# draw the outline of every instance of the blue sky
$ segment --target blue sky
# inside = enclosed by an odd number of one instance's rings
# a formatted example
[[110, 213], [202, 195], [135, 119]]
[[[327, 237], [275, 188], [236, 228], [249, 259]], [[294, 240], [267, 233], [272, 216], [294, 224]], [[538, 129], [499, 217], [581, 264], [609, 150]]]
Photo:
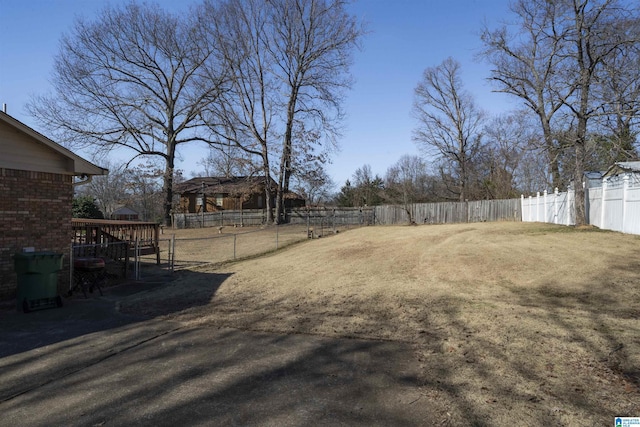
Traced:
[[[369, 163], [374, 173], [381, 175], [404, 154], [420, 154], [411, 137], [416, 122], [412, 115], [413, 91], [425, 68], [438, 65], [450, 55], [461, 63], [465, 87], [474, 95], [479, 105], [494, 115], [518, 106], [503, 95], [491, 92], [490, 84], [485, 80], [489, 73], [489, 66], [474, 59], [481, 46], [479, 34], [484, 22], [493, 28], [508, 17], [508, 0], [361, 0], [350, 6], [352, 12], [368, 22], [369, 33], [363, 40], [363, 49], [356, 53], [352, 71], [356, 83], [348, 95], [344, 106], [347, 114], [339, 152], [335, 154], [327, 169], [339, 188], [357, 168]], [[0, 103], [6, 103], [9, 114], [38, 130], [38, 126], [24, 109], [31, 95], [50, 92], [49, 77], [61, 34], [69, 30], [76, 16], [91, 18], [106, 4], [120, 4], [120, 1], [90, 0], [0, 0]], [[181, 150], [178, 165], [186, 174], [201, 169], [196, 163], [207, 154], [201, 145]], [[192, 2], [166, 0], [157, 2], [163, 7], [178, 11]]]

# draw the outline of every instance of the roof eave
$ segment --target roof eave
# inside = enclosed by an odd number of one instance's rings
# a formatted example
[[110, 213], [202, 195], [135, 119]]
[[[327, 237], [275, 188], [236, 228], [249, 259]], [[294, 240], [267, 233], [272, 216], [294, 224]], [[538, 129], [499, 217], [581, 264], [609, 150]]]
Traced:
[[30, 127], [9, 115], [0, 111], [0, 120], [1, 120], [12, 126], [53, 150], [69, 159], [73, 170], [69, 172], [75, 176], [83, 176], [104, 175], [108, 175], [108, 169], [100, 167], [88, 161], [45, 136], [36, 131]]

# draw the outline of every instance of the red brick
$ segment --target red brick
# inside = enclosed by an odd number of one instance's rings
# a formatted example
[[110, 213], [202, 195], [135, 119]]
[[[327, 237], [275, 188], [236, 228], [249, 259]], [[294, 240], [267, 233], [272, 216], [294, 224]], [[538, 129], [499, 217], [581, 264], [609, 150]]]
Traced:
[[72, 214], [71, 203], [73, 195], [72, 177], [66, 175], [8, 169], [0, 169], [0, 189], [2, 193], [0, 197], [0, 300], [15, 297], [17, 281], [13, 260], [14, 253], [21, 252], [24, 247], [34, 247], [37, 252], [46, 250], [64, 254], [65, 260], [63, 269], [58, 279], [58, 286], [61, 293], [68, 288], [68, 257], [72, 233], [71, 218]]

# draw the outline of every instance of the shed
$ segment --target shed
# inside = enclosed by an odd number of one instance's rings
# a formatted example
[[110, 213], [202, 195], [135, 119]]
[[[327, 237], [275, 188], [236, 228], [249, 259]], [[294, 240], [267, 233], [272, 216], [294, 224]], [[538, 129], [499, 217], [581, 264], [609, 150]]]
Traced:
[[605, 172], [597, 171], [585, 171], [583, 177], [584, 175], [585, 188], [597, 188], [602, 187], [602, 178]]
[[93, 164], [60, 145], [4, 112], [0, 112], [0, 192], [3, 196], [0, 200], [0, 300], [15, 297], [17, 280], [14, 270], [13, 254], [27, 248], [32, 248], [37, 251], [46, 250], [64, 254], [66, 261], [58, 283], [59, 289], [68, 289], [68, 255], [73, 234], [71, 220], [74, 177], [88, 179], [95, 175], [106, 175], [109, 171]]

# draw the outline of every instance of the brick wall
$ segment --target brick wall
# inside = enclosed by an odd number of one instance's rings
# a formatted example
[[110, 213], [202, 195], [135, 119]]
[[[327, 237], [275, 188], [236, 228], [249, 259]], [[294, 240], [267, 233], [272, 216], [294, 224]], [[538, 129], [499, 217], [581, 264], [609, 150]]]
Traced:
[[64, 254], [64, 267], [58, 278], [58, 287], [61, 294], [65, 293], [69, 286], [68, 256], [72, 233], [71, 219], [72, 215], [72, 177], [66, 175], [18, 170], [0, 168], [0, 300], [15, 298], [17, 279], [14, 269], [13, 253], [21, 252], [24, 247], [34, 247], [36, 251], [52, 251]]

